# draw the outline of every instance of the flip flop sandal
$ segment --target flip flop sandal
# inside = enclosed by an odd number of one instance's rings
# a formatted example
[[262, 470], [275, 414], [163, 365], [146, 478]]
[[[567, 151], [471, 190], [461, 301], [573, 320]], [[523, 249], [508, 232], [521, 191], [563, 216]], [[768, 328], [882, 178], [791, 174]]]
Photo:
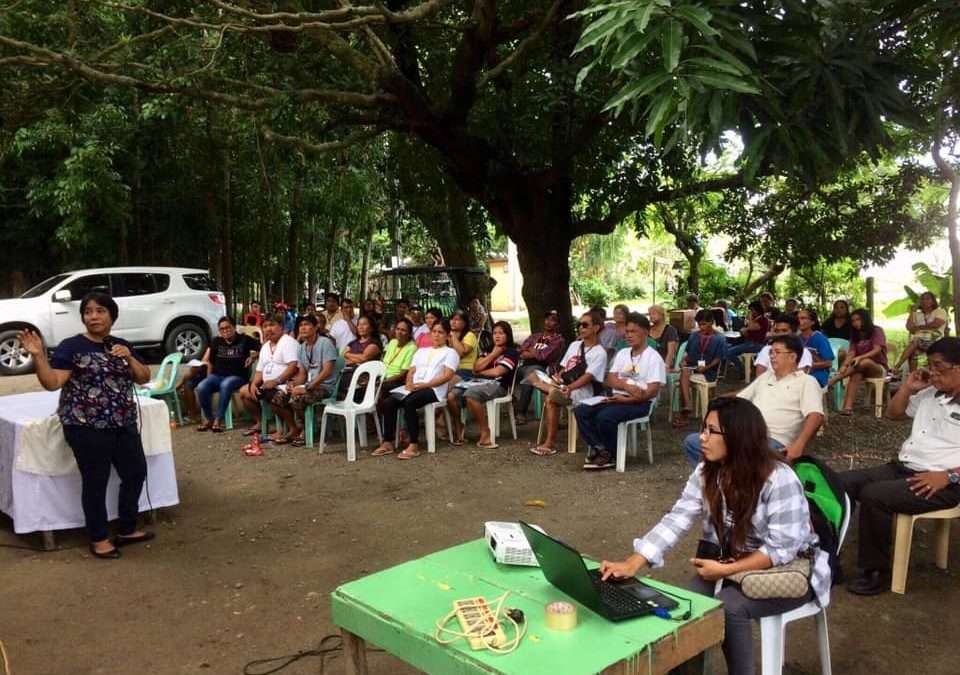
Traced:
[[300, 438], [296, 438], [290, 441], [291, 446], [296, 447], [305, 447], [306, 443], [304, 439]]
[[465, 445], [465, 441], [462, 437], [458, 439], [452, 440], [450, 441], [453, 446], [457, 446], [457, 447]]
[[245, 436], [253, 436], [259, 433], [260, 432], [260, 428], [259, 426], [255, 428], [250, 428], [244, 431], [242, 435]]
[[551, 456], [557, 454], [557, 450], [546, 446], [538, 446], [529, 448], [531, 453], [538, 456], [543, 457]]
[[853, 410], [847, 409], [843, 409], [837, 412], [837, 414], [844, 416], [852, 416], [853, 414]]
[[280, 439], [275, 438], [271, 439], [272, 443], [275, 445], [285, 445], [291, 443], [290, 439], [289, 439], [285, 437], [278, 438]]
[[681, 429], [686, 427], [689, 425], [689, 421], [687, 417], [675, 416], [671, 423], [674, 429]]
[[205, 432], [215, 428], [210, 424], [200, 424], [196, 429], [196, 431], [201, 432]]
[[214, 433], [221, 433], [225, 432], [225, 428], [218, 426], [214, 426], [209, 429]]
[[371, 456], [377, 457], [389, 455], [395, 453], [395, 449], [378, 448], [371, 451]]
[[487, 444], [483, 444], [479, 442], [475, 445], [479, 448], [486, 449], [498, 449], [500, 446], [496, 443], [492, 442]]
[[401, 451], [397, 456], [397, 460], [409, 460], [420, 456], [421, 453], [418, 451], [414, 453], [409, 453], [406, 451]]

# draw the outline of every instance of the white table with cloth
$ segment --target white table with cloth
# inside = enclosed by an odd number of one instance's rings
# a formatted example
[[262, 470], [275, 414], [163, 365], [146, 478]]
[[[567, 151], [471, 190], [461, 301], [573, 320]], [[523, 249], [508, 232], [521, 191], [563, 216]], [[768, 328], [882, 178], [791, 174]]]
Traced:
[[[45, 532], [83, 527], [85, 523], [81, 503], [81, 478], [72, 452], [65, 440], [56, 413], [60, 391], [30, 393], [0, 397], [0, 510], [12, 518], [15, 533]], [[140, 512], [175, 505], [179, 502], [167, 404], [157, 399], [139, 398], [142, 440], [147, 464], [147, 478], [139, 502]], [[107, 516], [112, 520], [117, 517], [117, 498], [120, 479], [112, 469], [107, 491]]]

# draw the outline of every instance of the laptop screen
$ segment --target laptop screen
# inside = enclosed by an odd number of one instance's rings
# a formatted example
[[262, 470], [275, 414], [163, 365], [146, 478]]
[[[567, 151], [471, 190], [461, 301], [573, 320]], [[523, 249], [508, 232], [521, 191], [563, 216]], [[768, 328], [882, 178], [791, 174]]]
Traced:
[[563, 543], [544, 534], [520, 520], [521, 526], [547, 580], [556, 587], [593, 611], [603, 614], [600, 608], [599, 597], [579, 552]]

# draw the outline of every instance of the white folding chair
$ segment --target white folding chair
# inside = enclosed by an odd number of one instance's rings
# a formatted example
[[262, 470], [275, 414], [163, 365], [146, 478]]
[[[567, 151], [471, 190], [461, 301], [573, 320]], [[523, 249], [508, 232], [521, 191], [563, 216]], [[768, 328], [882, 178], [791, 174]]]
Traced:
[[[376, 408], [380, 388], [385, 376], [385, 364], [381, 361], [368, 361], [361, 364], [353, 373], [347, 392], [345, 400], [333, 402], [324, 406], [321, 421], [320, 437], [318, 445], [319, 453], [323, 453], [325, 445], [325, 435], [328, 415], [334, 415], [344, 417], [346, 431], [347, 455], [348, 461], [357, 461], [355, 432], [359, 434], [361, 446], [366, 446], [367, 442], [365, 414], [373, 415], [378, 438], [382, 441], [382, 434]], [[368, 377], [363, 397], [359, 404], [354, 401], [355, 392], [359, 382], [364, 375]]]
[[[818, 647], [822, 675], [831, 675], [832, 671], [827, 620], [825, 609], [812, 600], [797, 608], [782, 614], [760, 618], [762, 669], [762, 675], [781, 675], [783, 668], [785, 652], [785, 631], [787, 623], [809, 617], [816, 617], [818, 640]], [[844, 542], [851, 516], [851, 503], [849, 497], [845, 495], [845, 513], [839, 534], [838, 553]]]
[[519, 368], [515, 368], [510, 387], [508, 393], [504, 396], [486, 402], [486, 411], [491, 439], [492, 443], [496, 443], [500, 430], [500, 420], [502, 412], [502, 406], [506, 406], [510, 421], [513, 440], [518, 440], [515, 415], [513, 404], [513, 395], [517, 380]]
[[645, 430], [646, 434], [648, 459], [649, 463], [653, 464], [653, 451], [651, 427], [651, 422], [656, 410], [657, 398], [651, 401], [649, 410], [646, 416], [619, 423], [617, 431], [616, 466], [616, 472], [625, 472], [626, 456], [628, 452], [636, 457], [638, 450], [638, 429]]
[[[436, 411], [442, 408], [444, 413], [448, 433], [452, 433], [452, 422], [446, 398], [441, 401], [428, 404], [421, 409], [424, 415], [424, 421], [425, 433], [427, 441], [427, 449], [428, 453], [435, 453], [437, 444], [436, 441]], [[395, 445], [399, 446], [399, 435], [403, 419], [402, 410], [398, 410], [397, 413]]]

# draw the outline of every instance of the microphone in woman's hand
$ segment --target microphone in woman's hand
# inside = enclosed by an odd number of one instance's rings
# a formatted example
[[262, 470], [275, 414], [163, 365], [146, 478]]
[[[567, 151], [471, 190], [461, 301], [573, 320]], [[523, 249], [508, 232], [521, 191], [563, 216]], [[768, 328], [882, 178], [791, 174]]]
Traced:
[[[106, 336], [103, 341], [105, 348], [106, 353], [113, 355], [112, 351], [114, 347], [117, 343], [115, 341], [111, 336]], [[129, 366], [128, 360], [124, 357], [120, 357], [125, 366]]]

